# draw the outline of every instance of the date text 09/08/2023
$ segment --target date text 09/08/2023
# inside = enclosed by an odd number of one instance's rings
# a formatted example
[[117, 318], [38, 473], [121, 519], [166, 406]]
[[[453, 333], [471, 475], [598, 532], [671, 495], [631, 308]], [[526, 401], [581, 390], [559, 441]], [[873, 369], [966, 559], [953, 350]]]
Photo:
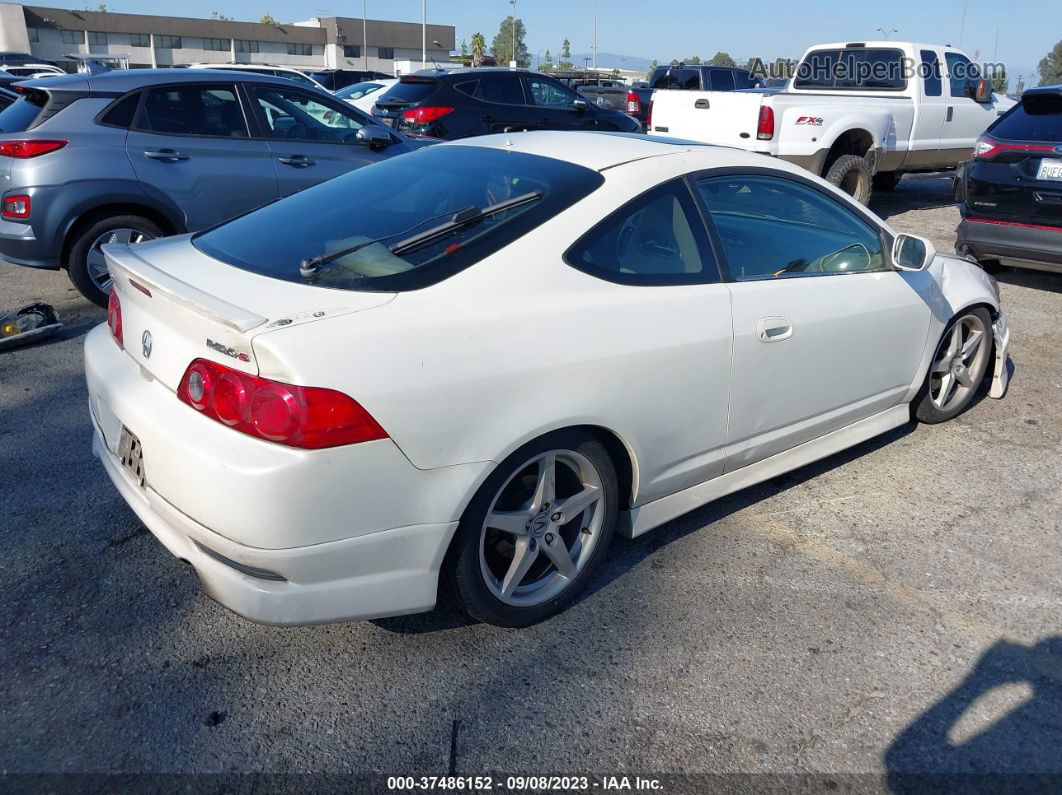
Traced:
[[530, 791], [534, 792], [549, 791], [663, 791], [663, 786], [658, 779], [635, 776], [604, 776], [596, 778], [585, 776], [558, 776], [536, 775], [510, 776], [503, 779], [492, 776], [450, 775], [446, 776], [392, 776], [387, 778], [387, 789], [394, 791], [467, 791], [471, 792], [508, 791]]

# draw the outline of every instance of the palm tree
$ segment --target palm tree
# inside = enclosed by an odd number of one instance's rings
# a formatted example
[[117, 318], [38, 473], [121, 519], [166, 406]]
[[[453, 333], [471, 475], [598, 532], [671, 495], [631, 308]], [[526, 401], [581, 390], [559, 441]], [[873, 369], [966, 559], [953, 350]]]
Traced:
[[486, 53], [486, 43], [484, 35], [477, 32], [472, 35], [471, 40], [472, 64], [475, 68], [481, 66]]

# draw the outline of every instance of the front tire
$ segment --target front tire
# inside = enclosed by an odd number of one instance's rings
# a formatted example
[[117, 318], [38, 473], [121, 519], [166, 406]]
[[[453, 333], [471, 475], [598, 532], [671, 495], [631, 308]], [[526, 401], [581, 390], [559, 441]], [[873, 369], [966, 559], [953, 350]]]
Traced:
[[614, 532], [618, 510], [618, 482], [614, 465], [604, 446], [591, 435], [580, 431], [559, 431], [529, 443], [504, 460], [480, 488], [466, 510], [443, 565], [444, 585], [466, 613], [478, 621], [504, 627], [524, 627], [540, 622], [565, 608], [584, 587], [602, 561]]
[[123, 214], [104, 216], [82, 226], [75, 232], [66, 266], [72, 283], [84, 297], [104, 309], [108, 304], [111, 282], [101, 247], [113, 243], [136, 243], [160, 237], [164, 234], [154, 222], [141, 216]]
[[923, 423], [934, 424], [952, 419], [967, 408], [984, 379], [993, 347], [992, 322], [989, 313], [984, 308], [975, 308], [964, 312], [954, 318], [946, 329], [937, 347], [924, 383], [914, 401], [916, 418]]
[[868, 205], [871, 196], [873, 179], [866, 158], [856, 155], [841, 155], [831, 164], [824, 177], [829, 182], [851, 196], [862, 205]]

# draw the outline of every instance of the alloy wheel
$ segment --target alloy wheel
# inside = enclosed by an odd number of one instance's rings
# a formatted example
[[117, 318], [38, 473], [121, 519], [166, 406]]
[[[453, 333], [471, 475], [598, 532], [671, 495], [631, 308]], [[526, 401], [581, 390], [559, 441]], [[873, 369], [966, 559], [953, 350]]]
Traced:
[[967, 314], [957, 321], [939, 345], [931, 370], [930, 397], [934, 407], [945, 412], [964, 403], [978, 386], [979, 377], [984, 371], [983, 364], [988, 352], [989, 337], [983, 321], [975, 314]]
[[101, 249], [102, 245], [117, 244], [133, 244], [152, 239], [153, 236], [136, 229], [123, 227], [107, 231], [97, 237], [88, 250], [87, 259], [87, 270], [89, 277], [96, 288], [105, 293], [110, 290], [112, 283], [105, 257]]

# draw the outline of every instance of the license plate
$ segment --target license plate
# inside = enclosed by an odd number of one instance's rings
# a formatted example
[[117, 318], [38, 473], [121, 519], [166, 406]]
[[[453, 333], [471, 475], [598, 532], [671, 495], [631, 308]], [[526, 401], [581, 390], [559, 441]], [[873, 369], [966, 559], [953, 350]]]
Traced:
[[118, 454], [121, 464], [136, 480], [141, 487], [145, 485], [146, 477], [140, 440], [123, 425], [121, 431], [118, 449]]
[[1055, 181], [1062, 181], [1062, 159], [1048, 158], [1043, 158], [1040, 162], [1037, 178], [1038, 180]]

